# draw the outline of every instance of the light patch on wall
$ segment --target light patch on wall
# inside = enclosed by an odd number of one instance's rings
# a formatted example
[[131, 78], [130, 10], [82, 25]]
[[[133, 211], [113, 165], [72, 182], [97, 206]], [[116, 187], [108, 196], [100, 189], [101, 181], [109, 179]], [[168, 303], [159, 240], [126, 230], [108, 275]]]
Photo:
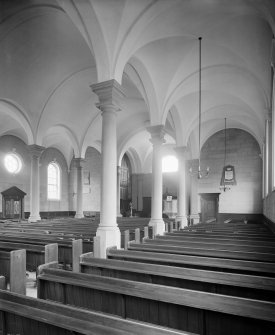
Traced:
[[19, 156], [14, 153], [10, 153], [6, 155], [4, 159], [4, 163], [5, 167], [9, 173], [11, 173], [15, 174], [19, 173], [22, 167], [22, 162]]
[[162, 172], [174, 172], [178, 171], [178, 159], [174, 156], [164, 156], [162, 160]]

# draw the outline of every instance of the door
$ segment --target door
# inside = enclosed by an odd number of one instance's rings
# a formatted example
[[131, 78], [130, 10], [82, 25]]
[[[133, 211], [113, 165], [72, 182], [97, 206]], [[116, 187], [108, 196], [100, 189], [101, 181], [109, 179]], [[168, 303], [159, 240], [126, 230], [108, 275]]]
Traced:
[[215, 219], [217, 221], [218, 210], [219, 200], [219, 193], [203, 193], [205, 194], [200, 194], [201, 198], [201, 208], [202, 222], [206, 222], [207, 220], [211, 220]]
[[8, 218], [14, 218], [14, 200], [12, 199], [7, 199], [5, 202], [5, 217]]

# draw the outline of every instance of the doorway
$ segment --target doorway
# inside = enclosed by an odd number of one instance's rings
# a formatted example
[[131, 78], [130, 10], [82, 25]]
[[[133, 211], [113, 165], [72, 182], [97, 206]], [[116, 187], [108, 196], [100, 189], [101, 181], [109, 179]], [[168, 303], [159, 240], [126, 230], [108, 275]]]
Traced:
[[207, 222], [209, 220], [216, 220], [217, 222], [217, 218], [219, 210], [219, 197], [220, 193], [202, 193], [200, 194], [201, 198], [201, 219], [203, 223]]

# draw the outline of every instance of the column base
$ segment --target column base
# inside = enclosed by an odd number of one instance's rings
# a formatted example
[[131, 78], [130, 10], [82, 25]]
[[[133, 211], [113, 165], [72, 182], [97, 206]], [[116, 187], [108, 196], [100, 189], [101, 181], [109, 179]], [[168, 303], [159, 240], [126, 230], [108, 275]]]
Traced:
[[123, 217], [123, 216], [120, 212], [119, 214], [118, 212], [117, 217]]
[[153, 219], [151, 218], [149, 222], [149, 226], [154, 226], [155, 228], [155, 234], [158, 235], [164, 235], [165, 229], [165, 224], [163, 220], [164, 219]]
[[106, 258], [106, 249], [110, 247], [117, 247], [119, 250], [121, 247], [121, 234], [119, 229], [118, 226], [99, 226], [96, 233], [96, 237], [100, 237], [100, 240], [99, 244], [100, 244], [97, 257], [102, 258]]
[[199, 214], [191, 214], [190, 217], [191, 223], [192, 225], [197, 224], [200, 222], [200, 218]]
[[175, 221], [178, 222], [180, 222], [180, 229], [188, 226], [188, 221], [186, 216], [176, 216], [176, 217]]
[[37, 215], [33, 214], [30, 214], [29, 219], [28, 217], [28, 222], [34, 222], [41, 221], [41, 219], [40, 214], [35, 214]]
[[81, 218], [85, 218], [84, 217], [83, 213], [76, 213], [74, 218], [79, 218], [77, 219]]

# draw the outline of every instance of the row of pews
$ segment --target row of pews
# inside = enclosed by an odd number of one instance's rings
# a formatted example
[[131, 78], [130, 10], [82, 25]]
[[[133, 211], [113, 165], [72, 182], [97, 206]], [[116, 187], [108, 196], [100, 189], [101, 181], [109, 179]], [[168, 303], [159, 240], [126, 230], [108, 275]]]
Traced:
[[[46, 300], [30, 298], [23, 295], [0, 290], [0, 334], [99, 334], [167, 334], [188, 334], [163, 327], [131, 320], [122, 319], [114, 315], [109, 315], [93, 311], [83, 310], [72, 306], [64, 305]], [[25, 254], [32, 253], [31, 246], [35, 242], [40, 238], [39, 229], [42, 229], [42, 238], [44, 234], [45, 225], [35, 228], [35, 240], [28, 240], [28, 228], [33, 231], [33, 227], [24, 226], [21, 224], [19, 228], [23, 230], [19, 233], [26, 234], [26, 237], [22, 236], [23, 240], [18, 242], [3, 242], [10, 243], [10, 247], [15, 247], [14, 243], [24, 243], [25, 248]], [[76, 240], [72, 240], [72, 259], [78, 259], [79, 264], [80, 254], [84, 252], [83, 244], [84, 240], [80, 238]], [[45, 259], [40, 265], [37, 263], [39, 274], [45, 267], [60, 269], [59, 257]], [[140, 229], [135, 228], [134, 233], [138, 241], [137, 236], [142, 237]], [[83, 237], [87, 228], [82, 227], [83, 233], [74, 237]], [[3, 289], [3, 281], [4, 277], [0, 275], [0, 288]], [[63, 233], [62, 237], [66, 236], [66, 224], [62, 228]], [[132, 221], [129, 225], [125, 224], [125, 229], [133, 228]], [[7, 236], [5, 229], [1, 229], [2, 236]], [[59, 270], [68, 275], [72, 273], [71, 271]], [[59, 240], [58, 243], [52, 243], [51, 245], [57, 246], [59, 252]], [[54, 229], [52, 229], [50, 234], [54, 234]], [[144, 223], [140, 226], [144, 229]], [[76, 271], [73, 265], [72, 269]], [[12, 228], [16, 228], [13, 224]], [[51, 228], [48, 225], [47, 229]], [[144, 236], [149, 237], [149, 234]], [[148, 233], [148, 226], [146, 230]], [[30, 246], [27, 247], [28, 242]], [[21, 234], [17, 234], [16, 237]]]
[[[57, 256], [60, 267], [71, 269], [73, 265], [73, 261], [74, 249], [76, 248], [75, 241], [82, 240], [82, 250], [85, 253], [93, 251], [93, 242], [99, 222], [94, 222], [89, 219], [78, 220], [65, 218], [51, 221], [43, 221], [38, 223], [16, 222], [2, 222], [0, 225], [0, 251], [11, 252], [14, 250], [26, 250], [26, 270], [31, 272], [36, 271], [37, 267], [45, 262], [54, 261]], [[138, 234], [138, 228], [140, 238], [152, 236], [152, 230], [147, 228], [148, 219], [134, 219], [130, 221], [120, 219], [119, 224], [122, 234], [122, 247], [124, 244], [124, 231], [126, 230], [134, 234]], [[145, 227], [148, 230], [144, 234]]]
[[[56, 268], [43, 267], [38, 277], [38, 295], [39, 299], [52, 300], [67, 305], [73, 305], [86, 309], [118, 316], [124, 319], [132, 319], [179, 331], [201, 334], [235, 334], [275, 334], [275, 265], [274, 258], [275, 238], [264, 225], [246, 225], [238, 224], [202, 225], [178, 231], [167, 232], [164, 236], [157, 236], [153, 239], [144, 238], [142, 244], [135, 241], [129, 241], [127, 250], [118, 250], [111, 248], [107, 251], [108, 259], [92, 258], [90, 253], [81, 255], [79, 273], [72, 272], [68, 273]], [[218, 243], [219, 235], [223, 237], [223, 242]]]
[[[262, 224], [229, 223], [225, 224], [201, 224], [180, 230], [172, 223], [168, 223], [165, 236], [150, 236], [145, 232], [144, 236], [136, 229], [134, 236], [127, 229], [123, 232], [125, 249], [110, 248], [107, 252], [107, 259], [97, 259], [92, 251], [76, 256], [77, 265], [70, 271], [61, 270], [56, 260], [39, 266], [37, 281], [39, 299], [33, 299], [6, 292], [0, 292], [0, 309], [7, 332], [21, 334], [23, 328], [31, 324], [28, 334], [68, 334], [72, 332], [84, 334], [206, 334], [212, 335], [271, 334], [275, 334], [275, 236]], [[24, 304], [29, 306], [36, 318], [26, 319]], [[57, 316], [51, 323], [52, 311]], [[14, 308], [8, 308], [10, 303]], [[98, 241], [95, 239], [94, 248]], [[45, 318], [40, 317], [44, 312]]]

